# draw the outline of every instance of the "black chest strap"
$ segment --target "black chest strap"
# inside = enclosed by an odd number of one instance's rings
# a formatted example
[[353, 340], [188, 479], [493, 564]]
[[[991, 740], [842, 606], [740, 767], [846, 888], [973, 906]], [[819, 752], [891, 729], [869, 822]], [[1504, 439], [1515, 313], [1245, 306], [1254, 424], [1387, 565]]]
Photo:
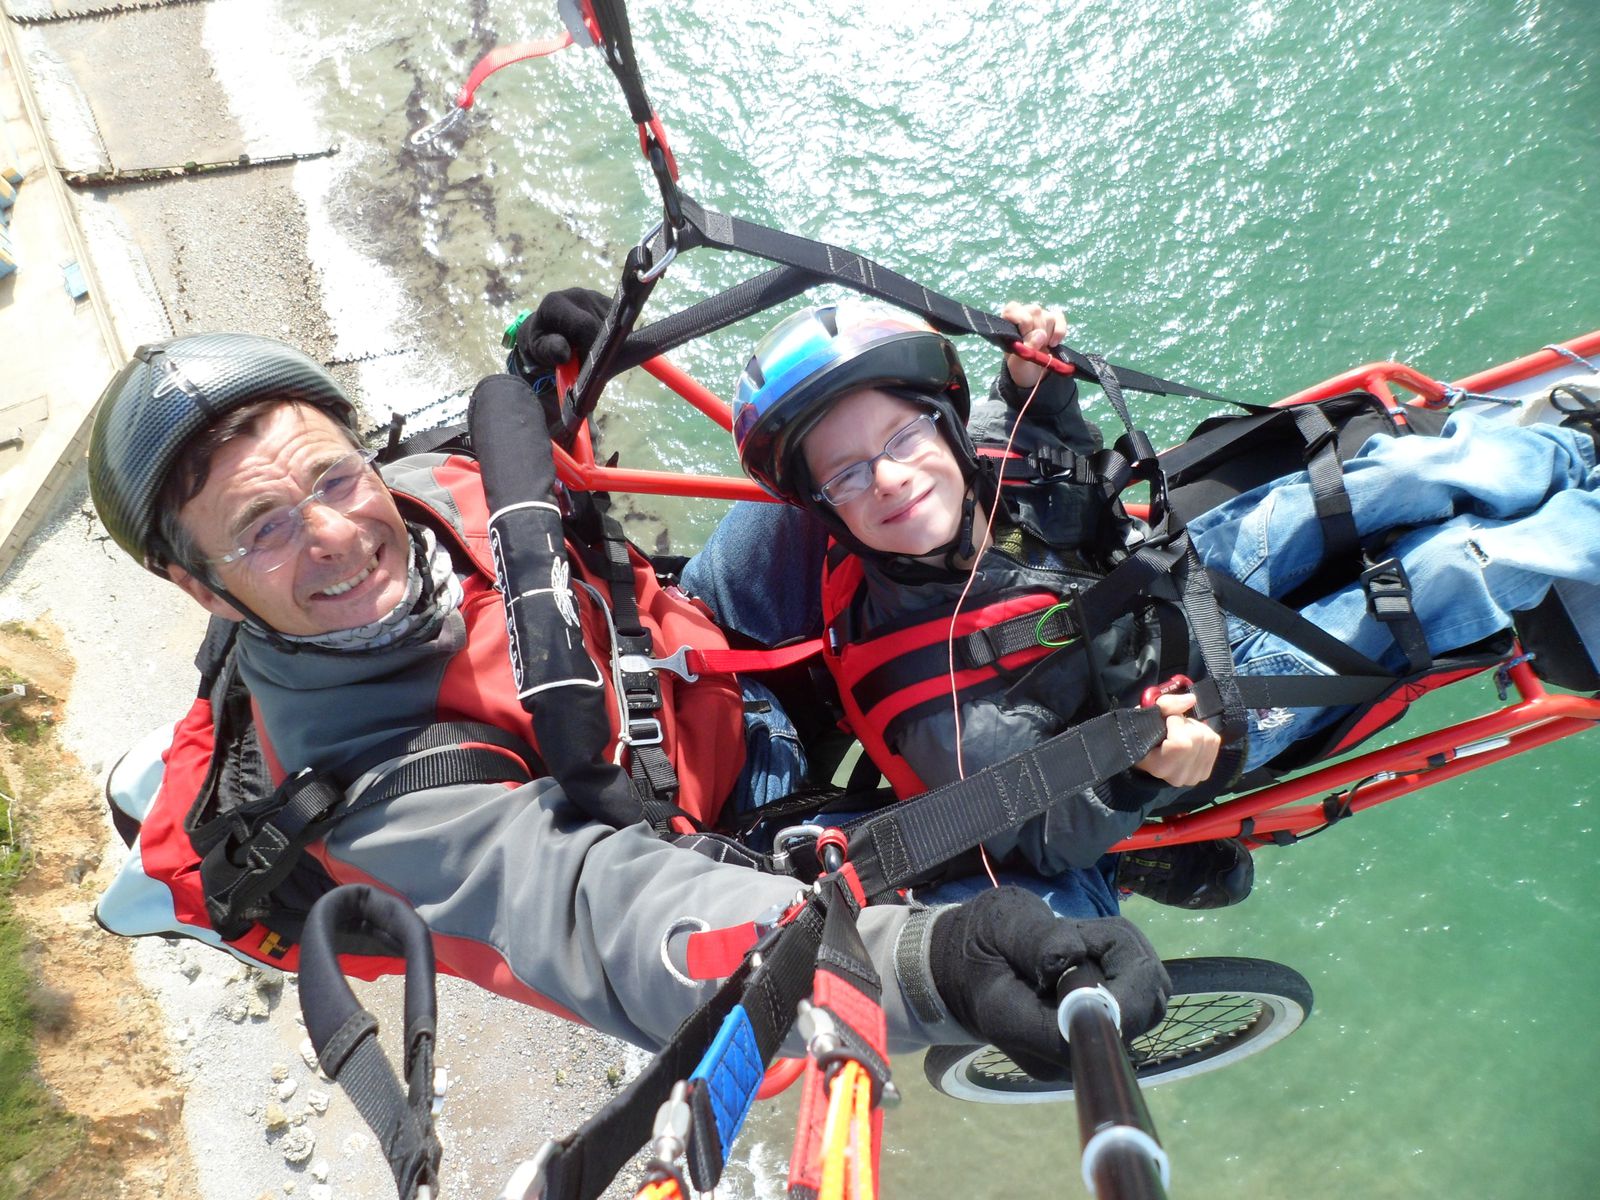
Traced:
[[[270, 795], [241, 803], [191, 831], [191, 840], [201, 857], [200, 871], [208, 914], [216, 930], [227, 940], [244, 935], [253, 923], [268, 914], [269, 895], [293, 873], [303, 851], [341, 819], [406, 794], [445, 786], [481, 783], [525, 783], [544, 773], [543, 765], [527, 743], [502, 729], [478, 722], [444, 722], [389, 740], [336, 773], [305, 769], [286, 779]], [[393, 768], [378, 775], [354, 796], [345, 789], [378, 765], [398, 759]]]

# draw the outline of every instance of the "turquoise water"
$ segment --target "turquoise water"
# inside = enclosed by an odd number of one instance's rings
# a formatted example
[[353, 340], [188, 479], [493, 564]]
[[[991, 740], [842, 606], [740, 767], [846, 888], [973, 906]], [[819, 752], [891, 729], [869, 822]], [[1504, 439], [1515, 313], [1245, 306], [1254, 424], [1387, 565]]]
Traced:
[[[850, 246], [977, 305], [1036, 295], [1066, 306], [1077, 346], [1249, 400], [1270, 400], [1362, 362], [1396, 357], [1450, 378], [1600, 326], [1600, 76], [1592, 68], [1600, 11], [1588, 0], [1505, 3], [1314, 3], [937, 1], [915, 10], [835, 1], [778, 5], [640, 2], [631, 5], [645, 80], [672, 134], [688, 191], [708, 206]], [[1257, 893], [1244, 907], [1203, 917], [1129, 905], [1164, 954], [1241, 953], [1288, 962], [1313, 982], [1318, 1012], [1305, 1029], [1261, 1059], [1150, 1093], [1151, 1108], [1175, 1165], [1175, 1196], [1584, 1197], [1596, 1195], [1600, 897], [1592, 735], [1374, 810], [1304, 846], [1260, 854]], [[326, 55], [310, 68], [319, 110], [353, 162], [334, 219], [417, 294], [425, 337], [467, 373], [495, 365], [497, 330], [524, 299], [569, 281], [609, 288], [622, 255], [659, 215], [619, 94], [597, 56], [573, 51], [504, 71], [482, 90], [468, 140], [451, 160], [397, 154], [407, 130], [437, 115], [481, 49], [557, 29], [548, 3], [391, 5], [378, 17], [351, 0], [290, 0], [285, 11]], [[912, 1059], [900, 1064], [909, 1100], [890, 1116], [886, 1194], [1076, 1195], [1077, 1154], [1071, 1110], [963, 1107], [928, 1092]], [[644, 379], [613, 388], [605, 434], [627, 463], [731, 471], [729, 448]], [[660, 313], [756, 269], [703, 251], [675, 265], [655, 297]], [[758, 320], [678, 356], [700, 379], [725, 393]], [[1420, 704], [1404, 730], [1471, 714], [1493, 701], [1486, 684]], [[716, 520], [716, 505], [655, 504], [674, 543], [688, 546]], [[749, 1137], [758, 1174], [786, 1154], [785, 1113], [755, 1117]], [[1158, 398], [1141, 409], [1158, 441], [1179, 437], [1202, 413]], [[981, 377], [994, 359], [975, 347], [968, 364]]]

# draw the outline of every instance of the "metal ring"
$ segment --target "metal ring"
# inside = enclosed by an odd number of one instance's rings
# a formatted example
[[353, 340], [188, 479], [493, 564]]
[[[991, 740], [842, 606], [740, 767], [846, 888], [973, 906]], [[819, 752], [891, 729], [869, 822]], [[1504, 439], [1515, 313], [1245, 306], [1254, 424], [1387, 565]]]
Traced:
[[687, 916], [678, 918], [667, 929], [663, 936], [661, 944], [661, 959], [667, 971], [679, 982], [689, 987], [699, 987], [698, 983], [679, 970], [672, 961], [670, 955], [670, 942], [680, 933], [695, 933], [708, 931], [710, 927], [708, 922], [702, 919]]

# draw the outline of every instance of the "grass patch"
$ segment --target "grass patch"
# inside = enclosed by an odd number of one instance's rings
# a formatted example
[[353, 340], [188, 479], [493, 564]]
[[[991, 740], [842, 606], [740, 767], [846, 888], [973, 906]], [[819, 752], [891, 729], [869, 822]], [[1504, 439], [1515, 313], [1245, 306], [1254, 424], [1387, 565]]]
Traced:
[[[54, 997], [41, 989], [26, 961], [30, 938], [15, 915], [10, 892], [29, 864], [15, 827], [15, 807], [0, 802], [0, 1131], [0, 1200], [26, 1197], [37, 1183], [46, 1178], [79, 1152], [87, 1137], [81, 1120], [62, 1110], [37, 1075], [33, 1036], [39, 1016], [52, 1017], [52, 1012], [39, 1013], [41, 999], [48, 1010]], [[10, 794], [10, 783], [0, 774], [0, 789]]]

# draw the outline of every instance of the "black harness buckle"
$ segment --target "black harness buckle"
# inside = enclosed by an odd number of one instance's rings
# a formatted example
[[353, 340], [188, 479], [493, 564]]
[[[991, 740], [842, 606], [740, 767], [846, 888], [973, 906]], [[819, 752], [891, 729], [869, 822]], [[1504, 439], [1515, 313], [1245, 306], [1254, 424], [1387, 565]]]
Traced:
[[1389, 623], [1414, 619], [1412, 591], [1408, 576], [1398, 558], [1391, 557], [1366, 568], [1360, 576], [1360, 582], [1366, 594], [1368, 611], [1378, 620]]

